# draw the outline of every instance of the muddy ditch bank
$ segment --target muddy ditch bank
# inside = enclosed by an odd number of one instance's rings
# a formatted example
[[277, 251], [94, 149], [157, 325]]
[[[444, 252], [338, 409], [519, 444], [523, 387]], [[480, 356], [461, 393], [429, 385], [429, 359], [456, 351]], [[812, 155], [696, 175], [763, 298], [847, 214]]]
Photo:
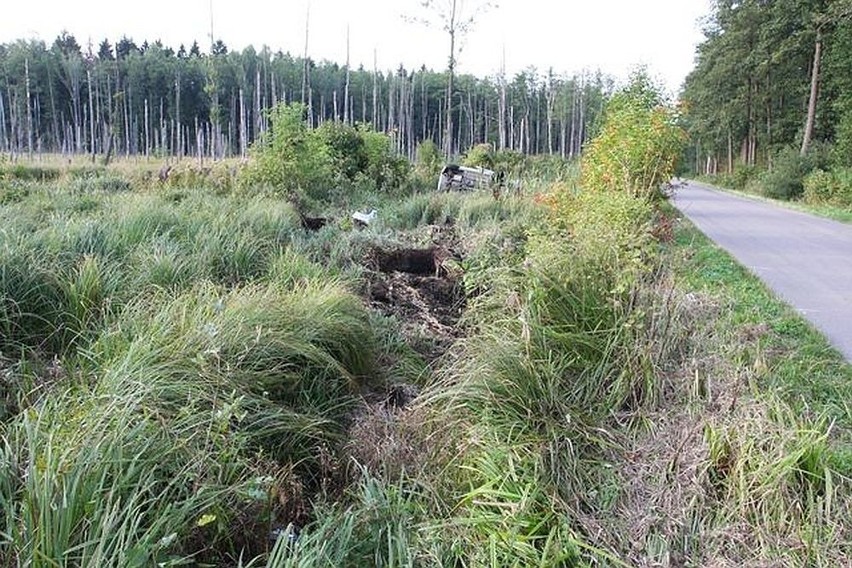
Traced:
[[466, 298], [460, 275], [449, 267], [448, 261], [461, 259], [445, 247], [431, 246], [424, 248], [373, 249], [369, 254], [366, 265], [369, 270], [367, 295], [370, 306], [384, 315], [393, 315], [402, 324], [403, 332], [413, 348], [430, 362], [442, 356], [459, 335], [458, 323], [466, 305]]

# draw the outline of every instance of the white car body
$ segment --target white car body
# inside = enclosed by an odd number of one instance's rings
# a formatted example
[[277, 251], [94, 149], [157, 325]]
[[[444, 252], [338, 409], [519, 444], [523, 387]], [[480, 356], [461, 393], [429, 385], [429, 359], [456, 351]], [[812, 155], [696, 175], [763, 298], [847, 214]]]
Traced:
[[495, 178], [495, 172], [489, 169], [478, 167], [472, 167], [452, 165], [447, 165], [442, 170], [439, 176], [437, 191], [448, 191], [452, 189], [461, 190], [469, 190], [490, 187]]

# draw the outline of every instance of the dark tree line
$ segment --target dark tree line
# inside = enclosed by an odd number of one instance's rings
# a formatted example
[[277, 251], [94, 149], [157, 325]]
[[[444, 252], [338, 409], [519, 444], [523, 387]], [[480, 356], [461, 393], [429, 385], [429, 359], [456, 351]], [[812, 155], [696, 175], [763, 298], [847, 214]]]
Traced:
[[706, 22], [704, 42], [698, 48], [696, 67], [686, 80], [683, 97], [687, 107], [692, 144], [690, 160], [694, 169], [701, 173], [732, 172], [736, 165], [771, 167], [774, 154], [783, 148], [794, 148], [804, 156], [815, 142], [838, 147], [845, 145], [852, 151], [852, 0], [715, 0], [713, 12]]
[[477, 143], [491, 143], [498, 149], [576, 156], [597, 120], [612, 81], [599, 73], [570, 76], [539, 73], [532, 67], [510, 78], [502, 74], [490, 78], [456, 75], [451, 95], [452, 131], [446, 139], [447, 73], [425, 69], [409, 70], [402, 67], [390, 72], [346, 66], [249, 46], [241, 52], [231, 51], [218, 40], [206, 54], [195, 44], [175, 50], [157, 41], [139, 45], [125, 36], [113, 46], [109, 41], [83, 48], [71, 34], [63, 33], [49, 46], [41, 41], [20, 41], [0, 45], [0, 152], [24, 153], [55, 152], [100, 155], [167, 155], [220, 157], [245, 154], [249, 145], [270, 127], [266, 110], [280, 102], [305, 102], [312, 126], [331, 121], [370, 123], [378, 130], [392, 135], [397, 152], [413, 158], [418, 143], [428, 139], [459, 154]]

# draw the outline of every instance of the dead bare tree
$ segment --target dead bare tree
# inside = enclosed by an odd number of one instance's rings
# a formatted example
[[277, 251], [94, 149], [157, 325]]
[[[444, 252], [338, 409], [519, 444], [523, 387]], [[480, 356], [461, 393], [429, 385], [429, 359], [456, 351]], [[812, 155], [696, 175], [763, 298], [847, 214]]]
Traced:
[[378, 76], [377, 53], [376, 49], [374, 47], [373, 54], [373, 79], [372, 102], [372, 125], [374, 129], [378, 131], [380, 128], [378, 120]]
[[29, 157], [32, 158], [33, 150], [33, 133], [31, 95], [31, 88], [29, 68], [29, 61], [25, 59], [25, 75], [26, 97], [26, 111], [27, 115], [26, 119], [27, 131], [27, 148]]
[[444, 152], [447, 159], [452, 155], [453, 147], [453, 135], [452, 106], [455, 68], [457, 64], [457, 57], [463, 45], [464, 38], [472, 28], [478, 17], [488, 10], [497, 7], [497, 3], [490, 0], [477, 0], [473, 1], [457, 0], [420, 0], [421, 14], [406, 18], [412, 22], [420, 23], [429, 27], [438, 27], [448, 35], [449, 49], [447, 90], [445, 116]]
[[349, 25], [347, 25], [346, 40], [346, 68], [344, 92], [344, 107], [343, 122], [347, 125], [351, 123], [350, 110], [350, 32]]
[[312, 129], [314, 125], [313, 115], [312, 94], [310, 74], [310, 64], [308, 56], [309, 44], [310, 4], [306, 12], [305, 31], [305, 40], [303, 58], [303, 69], [301, 95], [301, 102], [303, 105], [307, 104], [308, 116], [308, 123]]
[[498, 106], [498, 114], [499, 128], [498, 132], [499, 146], [499, 150], [503, 151], [508, 148], [506, 123], [507, 119], [507, 100], [505, 63], [506, 59], [505, 48], [504, 44], [502, 54], [500, 70], [497, 79], [499, 91]]
[[811, 68], [810, 86], [805, 128], [800, 153], [803, 157], [807, 154], [813, 135], [817, 103], [819, 95], [819, 78], [824, 35], [826, 29], [852, 17], [852, 0], [841, 0], [831, 5], [827, 13], [819, 14], [815, 19], [815, 32], [814, 53]]

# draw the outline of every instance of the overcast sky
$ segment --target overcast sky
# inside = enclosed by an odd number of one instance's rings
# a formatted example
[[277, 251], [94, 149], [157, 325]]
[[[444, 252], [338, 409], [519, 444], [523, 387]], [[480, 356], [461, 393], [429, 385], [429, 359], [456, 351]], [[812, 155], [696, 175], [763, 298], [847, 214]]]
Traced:
[[[531, 65], [543, 72], [552, 67], [556, 73], [599, 69], [622, 79], [637, 64], [646, 64], [674, 93], [692, 67], [695, 47], [701, 39], [700, 21], [710, 10], [710, 0], [499, 0], [498, 6], [481, 15], [465, 39], [458, 70], [482, 76], [497, 72], [505, 49], [506, 70], [511, 74]], [[232, 50], [252, 45], [301, 54], [304, 48], [306, 14], [310, 13], [309, 54], [315, 59], [345, 62], [347, 25], [350, 29], [352, 65], [372, 68], [374, 49], [380, 69], [387, 70], [403, 64], [410, 68], [422, 65], [435, 69], [445, 68], [448, 55], [447, 35], [439, 29], [408, 22], [405, 17], [423, 13], [417, 0], [212, 0], [213, 34]], [[124, 34], [139, 42], [159, 39], [173, 48], [197, 40], [205, 52], [209, 44], [211, 0], [0, 0], [0, 43], [23, 38], [39, 38], [50, 44], [61, 30], [70, 31], [84, 48], [91, 42], [96, 52], [98, 43], [106, 37], [114, 44]], [[478, 0], [460, 0], [468, 10]]]

